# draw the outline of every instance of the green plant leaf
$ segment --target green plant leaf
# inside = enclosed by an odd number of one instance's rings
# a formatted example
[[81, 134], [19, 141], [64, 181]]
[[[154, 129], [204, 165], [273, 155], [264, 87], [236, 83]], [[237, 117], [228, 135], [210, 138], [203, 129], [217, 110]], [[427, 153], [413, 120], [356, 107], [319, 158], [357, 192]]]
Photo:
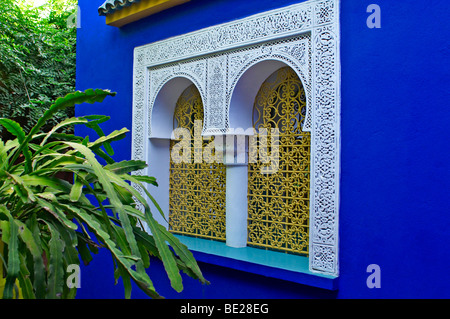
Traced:
[[[121, 221], [129, 244], [132, 252], [134, 256], [140, 257], [140, 253], [137, 247], [137, 245], [128, 216], [125, 211], [122, 203], [118, 197], [108, 177], [107, 172], [98, 162], [95, 157], [95, 154], [88, 148], [82, 145], [68, 142], [65, 142], [69, 145], [84, 155], [89, 163], [93, 168], [98, 177], [100, 185], [101, 184], [107, 195], [111, 204], [114, 208], [113, 210], [118, 214]], [[138, 272], [144, 272], [145, 270], [142, 266], [142, 262], [138, 262], [136, 266], [137, 266]]]
[[[0, 162], [1, 164], [5, 163], [6, 161], [7, 156], [8, 158], [8, 154], [5, 148], [5, 145], [1, 139], [0, 142]], [[2, 166], [4, 165], [0, 165]]]
[[[65, 227], [59, 223], [52, 223], [58, 231], [61, 238], [64, 242], [64, 252], [63, 256], [65, 268], [69, 265], [79, 265], [80, 263], [79, 254], [77, 249], [78, 241], [77, 232], [69, 229]], [[77, 291], [76, 287], [72, 288], [68, 288], [68, 286], [64, 284], [63, 299], [74, 299], [76, 295]]]
[[[112, 157], [110, 156], [100, 148], [95, 148], [91, 150], [100, 157], [104, 159], [105, 160], [107, 164], [111, 164], [115, 163], [114, 159], [110, 158]], [[87, 143], [86, 144], [87, 146]]]
[[[121, 201], [124, 204], [132, 203], [133, 201], [133, 197], [131, 192], [130, 192], [125, 188], [116, 184], [113, 184], [113, 186], [117, 193], [118, 197]], [[126, 211], [126, 207], [124, 205], [124, 210]], [[114, 208], [113, 206], [112, 208]]]
[[[167, 221], [165, 216], [164, 213], [154, 197], [151, 194], [141, 183], [137, 178], [135, 177], [139, 175], [129, 175], [125, 174], [120, 176], [122, 177], [122, 178], [133, 183], [143, 190], [147, 196], [157, 209], [161, 216]], [[135, 195], [141, 202], [142, 203], [147, 202], [142, 197], [142, 196], [135, 194]]]
[[88, 144], [88, 148], [93, 149], [98, 148], [105, 145], [109, 145], [109, 143], [123, 139], [129, 130], [127, 128], [123, 128], [120, 130], [116, 130], [106, 136], [102, 136], [95, 141]]
[[92, 128], [97, 125], [105, 122], [109, 120], [110, 118], [110, 116], [102, 115], [86, 115], [81, 118], [83, 118], [90, 121], [86, 124], [87, 127]]
[[[61, 133], [53, 133], [52, 135], [53, 139], [57, 140], [56, 143], [59, 143], [60, 140], [76, 142], [80, 142], [80, 144], [83, 140], [83, 138], [82, 137], [71, 134]], [[46, 133], [40, 133], [33, 136], [32, 140], [39, 139], [44, 137], [48, 134]], [[48, 142], [46, 145], [49, 144]]]
[[22, 143], [25, 139], [25, 134], [20, 124], [10, 119], [2, 118], [0, 118], [0, 125], [1, 125], [8, 131], [16, 137], [18, 138], [19, 143]]
[[44, 125], [46, 121], [50, 119], [55, 113], [68, 107], [71, 107], [77, 104], [87, 103], [92, 104], [97, 102], [101, 102], [108, 96], [115, 96], [116, 93], [105, 90], [95, 89], [97, 90], [89, 89], [83, 92], [79, 91], [72, 93], [67, 94], [65, 97], [58, 98], [50, 107], [39, 120], [37, 124], [33, 128], [28, 136], [33, 135], [38, 132], [40, 128]]
[[80, 199], [82, 192], [82, 191], [84, 184], [81, 179], [84, 179], [87, 175], [89, 173], [81, 171], [76, 175], [74, 177], [74, 183], [71, 189], [70, 194], [70, 199], [72, 202], [76, 202]]
[[20, 271], [19, 282], [22, 293], [24, 299], [36, 299], [36, 297], [34, 293], [33, 285], [30, 278], [30, 273], [26, 265], [26, 258], [23, 253], [20, 256], [20, 267], [21, 267]]
[[12, 182], [14, 190], [16, 191], [23, 203], [28, 203], [37, 201], [33, 191], [26, 185], [22, 177], [18, 175], [6, 173]]
[[78, 227], [75, 223], [68, 219], [66, 213], [58, 207], [62, 206], [57, 202], [51, 203], [45, 200], [37, 198], [37, 202], [43, 210], [49, 213], [54, 217], [67, 228], [74, 230], [78, 229]]
[[154, 186], [158, 186], [158, 182], [157, 184], [156, 179], [157, 178], [149, 176], [145, 176], [133, 175], [134, 179], [138, 181], [154, 185]]
[[117, 268], [118, 274], [122, 279], [123, 284], [125, 293], [125, 299], [130, 299], [131, 297], [132, 288], [131, 281], [131, 277], [128, 273], [124, 268], [123, 266], [119, 264]]
[[[41, 128], [55, 113], [68, 107], [71, 107], [77, 104], [101, 102], [108, 96], [115, 96], [116, 93], [111, 92], [108, 90], [93, 89], [89, 89], [84, 92], [76, 91], [76, 92], [67, 94], [65, 97], [58, 98], [43, 115], [33, 127], [28, 134], [23, 142], [21, 142], [19, 147], [11, 162], [15, 163], [19, 155], [18, 155], [23, 149], [27, 150], [29, 141], [31, 140], [36, 133], [38, 133]], [[32, 168], [28, 165], [27, 169], [28, 173]], [[10, 162], [10, 166], [12, 165]]]
[[9, 212], [5, 207], [0, 207], [4, 213], [8, 215], [9, 222], [4, 221], [0, 222], [1, 226], [3, 235], [8, 232], [8, 237], [5, 241], [7, 244], [8, 252], [7, 275], [4, 289], [3, 294], [3, 299], [12, 299], [14, 295], [14, 287], [20, 271], [19, 249], [18, 234], [18, 226], [14, 223], [14, 219]]
[[[177, 250], [179, 255], [186, 261], [187, 267], [191, 269], [195, 274], [205, 282], [200, 270], [191, 253], [188, 251], [186, 246], [181, 245], [172, 234], [166, 232], [165, 228], [158, 224], [154, 219], [150, 212], [150, 209], [146, 202], [136, 190], [121, 179], [113, 174], [109, 174], [110, 180], [115, 183], [129, 189], [144, 205], [145, 213], [143, 219], [149, 227], [154, 239], [155, 244], [158, 250], [158, 254], [162, 261], [171, 283], [171, 285], [176, 291], [180, 292], [183, 288], [182, 279], [179, 272], [177, 261], [166, 244], [164, 238], [170, 240], [174, 245]], [[128, 175], [122, 175], [124, 179], [131, 177]]]
[[15, 221], [19, 228], [19, 234], [22, 241], [26, 246], [33, 258], [33, 269], [34, 267], [33, 278], [34, 278], [33, 285], [35, 292], [36, 298], [43, 299], [45, 296], [46, 283], [45, 276], [46, 273], [43, 258], [43, 251], [41, 247], [37, 242], [32, 232], [23, 222], [16, 220]]
[[61, 237], [58, 231], [51, 223], [47, 223], [50, 231], [51, 237], [49, 244], [49, 252], [50, 254], [49, 263], [48, 282], [46, 298], [49, 299], [57, 299], [61, 298], [63, 292], [64, 278], [63, 255], [63, 251], [65, 247], [64, 242]]
[[64, 126], [80, 124], [86, 124], [88, 121], [84, 118], [80, 118], [72, 117], [74, 118], [70, 118], [66, 119], [55, 126], [48, 132], [43, 140], [40, 145], [43, 146], [50, 137], [59, 129], [63, 128]]
[[[182, 285], [177, 281], [180, 280], [175, 273], [173, 258], [169, 259], [169, 255], [166, 249], [168, 247], [164, 244], [166, 240], [170, 244], [177, 254], [186, 265], [203, 283], [207, 283], [202, 274], [191, 252], [175, 237], [162, 226], [155, 221], [149, 210], [149, 206], [144, 204], [146, 211], [144, 216], [139, 215], [139, 217], [146, 221], [150, 228], [159, 252], [163, 251], [164, 255], [161, 255], [161, 259], [166, 262], [165, 266], [167, 266], [166, 271], [168, 272], [169, 278], [172, 276], [173, 284], [174, 289], [182, 289]], [[142, 203], [146, 203], [140, 195], [134, 188], [116, 177], [109, 175], [111, 180], [129, 189]], [[129, 175], [122, 175], [122, 179], [128, 179], [133, 182], [140, 183], [135, 179], [136, 175], [131, 176]], [[151, 196], [147, 190], [146, 192], [147, 195]], [[160, 211], [162, 215], [162, 210], [160, 210]], [[177, 275], [178, 271], [176, 271]]]
[[134, 267], [134, 263], [127, 259], [123, 253], [118, 249], [116, 245], [111, 239], [109, 234], [103, 230], [99, 222], [94, 219], [91, 215], [80, 209], [70, 206], [72, 207], [68, 207], [73, 213], [77, 215], [80, 220], [88, 225], [92, 231], [96, 234], [96, 236], [102, 240], [111, 252], [115, 258], [124, 268], [138, 286], [152, 298], [160, 298], [159, 294], [155, 290], [153, 284], [148, 276], [144, 273], [139, 273], [132, 269]]
[[[179, 292], [183, 290], [182, 280], [176, 261], [168, 246], [166, 244], [161, 233], [161, 229], [158, 225], [160, 226], [154, 219], [150, 212], [150, 208], [140, 194], [131, 186], [127, 184], [124, 180], [119, 177], [107, 171], [109, 178], [113, 183], [117, 183], [118, 185], [126, 188], [141, 201], [142, 204], [144, 204], [145, 210], [144, 220], [150, 228], [150, 230], [154, 238], [160, 256], [171, 283], [171, 285], [175, 290]], [[125, 174], [120, 176], [126, 178], [132, 178], [131, 176]]]
[[[58, 153], [47, 153], [38, 157], [38, 156], [35, 157], [35, 161], [39, 160], [39, 164], [34, 165], [34, 170], [28, 174], [33, 175], [42, 175], [44, 169], [55, 169], [60, 170], [66, 165], [83, 163], [84, 159], [76, 156], [68, 152], [64, 154]], [[48, 160], [44, 162], [44, 158], [48, 157]]]
[[203, 284], [208, 283], [208, 281], [204, 278], [202, 273], [191, 251], [174, 236], [170, 233], [160, 224], [159, 227], [163, 236], [174, 250], [174, 251], [191, 271], [192, 271]]
[[[27, 166], [27, 168], [30, 168], [31, 164], [31, 154], [28, 147], [25, 142], [26, 137], [24, 132], [20, 124], [10, 119], [2, 118], [0, 118], [0, 124], [12, 134], [17, 137], [18, 142], [21, 144], [21, 148], [16, 152], [14, 156], [16, 161], [19, 155], [19, 152], [23, 150], [23, 155], [25, 159]], [[15, 163], [10, 163], [13, 164]]]
[[41, 176], [27, 175], [25, 175], [21, 177], [21, 178], [24, 184], [30, 187], [31, 186], [39, 186], [52, 188], [54, 190], [58, 190], [69, 191], [71, 187], [70, 183], [67, 182], [57, 178]]
[[86, 241], [85, 240], [80, 238], [81, 234], [79, 233], [77, 233], [78, 238], [78, 242], [77, 246], [80, 257], [85, 265], [88, 265], [93, 259], [93, 258], [90, 252]]
[[125, 160], [127, 161], [123, 161], [107, 165], [104, 168], [118, 175], [126, 174], [128, 173], [137, 171], [145, 168], [148, 166], [144, 161], [134, 160]]
[[[85, 118], [92, 121], [89, 121], [86, 125], [86, 127], [93, 129], [98, 135], [100, 137], [106, 136], [105, 135], [103, 131], [99, 125], [100, 124], [110, 119], [110, 117], [109, 116], [99, 115], [91, 115], [83, 117]], [[105, 142], [104, 147], [106, 151], [110, 156], [114, 155], [114, 152], [109, 142]]]
[[161, 228], [164, 228], [155, 221], [149, 212], [147, 212], [145, 221], [146, 221], [154, 238], [157, 247], [163, 263], [171, 283], [171, 285], [177, 292], [181, 292], [183, 290], [182, 279], [175, 259], [169, 248], [166, 244], [165, 239], [167, 239], [161, 232]]

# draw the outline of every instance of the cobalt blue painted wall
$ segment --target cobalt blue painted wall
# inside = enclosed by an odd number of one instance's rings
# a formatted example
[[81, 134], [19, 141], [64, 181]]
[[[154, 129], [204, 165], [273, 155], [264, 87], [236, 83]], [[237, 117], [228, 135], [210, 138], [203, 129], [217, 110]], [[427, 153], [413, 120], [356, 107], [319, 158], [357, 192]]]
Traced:
[[[169, 289], [160, 264], [155, 261], [151, 271], [156, 284], [162, 294], [171, 298], [450, 298], [450, 271], [449, 237], [450, 221], [449, 186], [450, 176], [448, 128], [450, 124], [449, 87], [450, 32], [447, 21], [448, 0], [393, 1], [389, 0], [341, 0], [342, 128], [340, 235], [340, 271], [339, 291], [334, 293], [201, 263], [204, 274], [213, 283], [206, 288], [186, 277], [184, 293], [178, 294]], [[78, 31], [77, 60], [77, 89], [107, 88], [119, 93], [101, 104], [77, 107], [77, 114], [109, 114], [113, 119], [104, 127], [107, 132], [124, 127], [131, 128], [132, 59], [134, 47], [291, 4], [297, 1], [192, 0], [186, 4], [155, 15], [119, 29], [105, 25], [104, 18], [97, 15], [97, 8], [104, 0], [79, 0], [81, 11], [81, 27]], [[101, 253], [92, 264], [82, 269], [82, 285], [78, 298], [123, 298], [122, 286], [113, 286], [112, 267], [108, 254]], [[366, 25], [366, 7], [374, 2], [380, 5], [382, 12], [382, 29], [369, 29]], [[378, 264], [381, 268], [381, 289], [369, 289], [366, 285], [368, 264]], [[131, 136], [115, 144], [117, 160], [130, 159]], [[132, 297], [145, 297], [136, 288]], [[77, 133], [85, 135], [86, 131], [78, 127]]]

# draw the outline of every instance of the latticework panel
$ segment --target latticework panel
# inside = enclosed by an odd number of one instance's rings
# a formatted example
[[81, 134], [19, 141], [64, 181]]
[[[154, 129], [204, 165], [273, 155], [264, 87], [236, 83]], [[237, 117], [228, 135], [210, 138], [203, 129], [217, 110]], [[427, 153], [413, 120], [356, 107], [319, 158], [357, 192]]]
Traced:
[[[300, 254], [308, 255], [310, 171], [310, 152], [311, 138], [310, 133], [302, 130], [304, 124], [306, 112], [306, 100], [304, 88], [296, 73], [289, 66], [280, 69], [270, 76], [262, 85], [255, 100], [253, 115], [253, 121], [255, 130], [260, 133], [264, 131], [268, 132], [267, 146], [261, 145], [261, 133], [259, 139], [250, 139], [250, 157], [257, 159], [254, 163], [249, 163], [248, 182], [248, 245]], [[276, 165], [265, 160], [270, 154], [272, 158], [279, 157]], [[270, 134], [271, 131], [278, 134]], [[270, 171], [267, 165], [271, 165]]]
[[[225, 240], [226, 232], [225, 226], [226, 178], [226, 169], [224, 164], [213, 161], [209, 158], [202, 158], [202, 153], [209, 154], [203, 151], [212, 141], [202, 140], [200, 135], [203, 121], [203, 107], [200, 94], [195, 85], [191, 85], [181, 95], [177, 103], [174, 115], [174, 128], [181, 128], [190, 133], [189, 137], [182, 136], [183, 140], [188, 142], [186, 147], [190, 149], [190, 155], [187, 160], [182, 161], [179, 153], [172, 151], [177, 143], [182, 143], [180, 139], [171, 141], [171, 154], [169, 200], [169, 230], [174, 233], [218, 240]], [[210, 152], [209, 156], [215, 155]]]

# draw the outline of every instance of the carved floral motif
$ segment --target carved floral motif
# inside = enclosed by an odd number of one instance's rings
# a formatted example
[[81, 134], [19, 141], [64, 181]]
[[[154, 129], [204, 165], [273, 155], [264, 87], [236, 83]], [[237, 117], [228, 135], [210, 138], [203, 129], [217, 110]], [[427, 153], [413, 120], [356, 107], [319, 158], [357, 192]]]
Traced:
[[199, 88], [205, 107], [204, 133], [224, 133], [228, 128], [228, 108], [233, 87], [245, 71], [252, 65], [266, 59], [277, 59], [284, 62], [295, 70], [303, 82], [308, 98], [308, 112], [304, 128], [311, 131], [311, 189], [310, 270], [326, 274], [338, 275], [338, 213], [339, 191], [340, 86], [339, 41], [339, 0], [312, 0], [252, 16], [239, 20], [190, 33], [136, 48], [134, 60], [133, 119], [132, 155], [136, 159], [146, 160], [146, 142], [151, 132], [151, 119], [153, 104], [160, 88], [171, 79], [180, 75], [189, 79]]

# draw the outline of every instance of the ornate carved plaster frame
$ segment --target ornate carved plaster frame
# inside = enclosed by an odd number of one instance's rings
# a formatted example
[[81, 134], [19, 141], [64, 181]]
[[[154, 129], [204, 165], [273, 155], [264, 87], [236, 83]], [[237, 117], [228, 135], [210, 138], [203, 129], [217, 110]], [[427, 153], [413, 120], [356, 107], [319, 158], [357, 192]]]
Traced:
[[292, 67], [299, 75], [307, 89], [308, 99], [308, 121], [305, 128], [312, 133], [311, 168], [310, 236], [310, 252], [309, 263], [310, 271], [336, 276], [339, 272], [338, 257], [339, 234], [338, 230], [340, 159], [340, 59], [339, 0], [312, 0], [251, 16], [238, 20], [135, 48], [134, 57], [134, 68], [132, 144], [132, 155], [134, 159], [146, 160], [147, 140], [155, 134], [152, 130], [153, 107], [158, 92], [168, 81], [177, 77], [187, 78], [199, 88], [205, 108], [204, 134], [226, 133], [229, 128], [230, 101], [236, 84], [245, 71], [259, 62], [269, 60], [280, 61]]

